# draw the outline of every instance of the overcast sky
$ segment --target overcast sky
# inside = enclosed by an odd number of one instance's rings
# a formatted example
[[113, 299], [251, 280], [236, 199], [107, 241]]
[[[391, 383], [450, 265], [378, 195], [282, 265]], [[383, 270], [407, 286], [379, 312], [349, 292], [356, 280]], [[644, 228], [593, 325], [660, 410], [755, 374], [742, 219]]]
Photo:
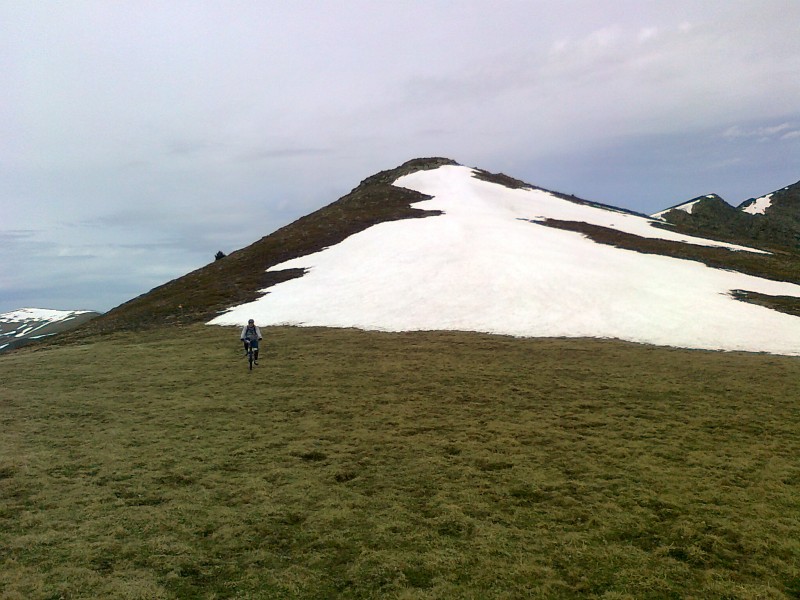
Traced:
[[447, 156], [465, 165], [503, 172], [536, 185], [649, 214], [701, 194], [718, 193], [733, 205], [800, 180], [800, 1], [405, 0], [179, 1], [74, 1], [0, 0], [0, 313], [23, 307], [106, 310], [214, 260], [216, 251], [231, 252], [344, 195], [366, 177], [419, 156]]

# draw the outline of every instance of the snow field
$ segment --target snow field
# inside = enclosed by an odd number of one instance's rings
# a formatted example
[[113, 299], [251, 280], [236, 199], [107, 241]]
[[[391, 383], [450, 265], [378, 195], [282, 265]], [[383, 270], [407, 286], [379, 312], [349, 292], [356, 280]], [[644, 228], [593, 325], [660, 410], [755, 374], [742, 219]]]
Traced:
[[745, 249], [653, 228], [649, 218], [570, 202], [538, 190], [514, 190], [474, 178], [472, 170], [454, 165], [404, 176], [394, 184], [434, 196], [413, 206], [443, 211], [444, 215], [378, 224], [320, 252], [288, 261], [269, 269], [306, 268], [306, 275], [271, 287], [261, 299], [233, 308], [215, 319], [210, 324], [240, 325], [253, 317], [259, 325], [291, 325], [345, 327], [393, 331], [428, 330], [465, 330], [529, 337], [597, 337], [690, 348], [755, 351], [800, 355], [800, 318], [734, 300], [729, 293], [736, 288], [773, 295], [800, 296], [800, 286], [713, 269], [696, 262], [634, 252], [595, 243], [579, 233], [550, 228], [535, 222], [546, 218], [590, 223], [644, 236], [701, 244]]

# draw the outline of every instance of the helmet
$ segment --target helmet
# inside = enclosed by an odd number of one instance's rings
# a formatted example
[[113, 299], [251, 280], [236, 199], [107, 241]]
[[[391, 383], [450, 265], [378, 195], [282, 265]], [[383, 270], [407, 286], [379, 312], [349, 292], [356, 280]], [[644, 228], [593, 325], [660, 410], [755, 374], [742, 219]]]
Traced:
[[254, 324], [254, 319], [249, 319], [248, 324]]

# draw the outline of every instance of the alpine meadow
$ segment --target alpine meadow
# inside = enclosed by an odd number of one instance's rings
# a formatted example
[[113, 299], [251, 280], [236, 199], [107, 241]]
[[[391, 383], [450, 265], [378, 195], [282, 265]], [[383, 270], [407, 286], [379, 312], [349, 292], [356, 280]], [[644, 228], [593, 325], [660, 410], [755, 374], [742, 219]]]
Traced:
[[250, 375], [236, 343], [237, 329], [188, 326], [137, 333], [116, 333], [88, 343], [16, 351], [0, 360], [2, 416], [2, 567], [0, 583], [5, 598], [794, 598], [800, 594], [800, 464], [800, 362], [789, 357], [680, 350], [601, 340], [531, 340], [466, 333], [388, 333], [308, 328], [268, 328], [260, 366]]
[[[800, 184], [747, 203], [762, 213], [722, 209], [710, 195], [692, 213], [679, 207], [654, 218], [537, 188], [517, 180], [439, 159], [417, 159], [370, 177], [341, 199], [245, 247], [69, 330], [0, 354], [0, 597], [7, 600], [103, 598], [148, 599], [232, 598], [473, 599], [800, 599], [800, 262], [798, 251]], [[263, 334], [259, 365], [250, 372], [239, 339], [241, 325], [253, 315]]]

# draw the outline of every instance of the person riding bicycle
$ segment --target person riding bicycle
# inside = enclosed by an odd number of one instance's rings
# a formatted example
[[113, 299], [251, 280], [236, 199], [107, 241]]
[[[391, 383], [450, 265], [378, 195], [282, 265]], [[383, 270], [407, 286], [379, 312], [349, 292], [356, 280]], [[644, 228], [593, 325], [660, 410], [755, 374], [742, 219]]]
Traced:
[[258, 360], [259, 342], [262, 338], [260, 328], [255, 325], [253, 319], [249, 319], [248, 323], [242, 330], [240, 337], [244, 344], [245, 355], [247, 355], [249, 347], [253, 349], [253, 358], [256, 365]]

